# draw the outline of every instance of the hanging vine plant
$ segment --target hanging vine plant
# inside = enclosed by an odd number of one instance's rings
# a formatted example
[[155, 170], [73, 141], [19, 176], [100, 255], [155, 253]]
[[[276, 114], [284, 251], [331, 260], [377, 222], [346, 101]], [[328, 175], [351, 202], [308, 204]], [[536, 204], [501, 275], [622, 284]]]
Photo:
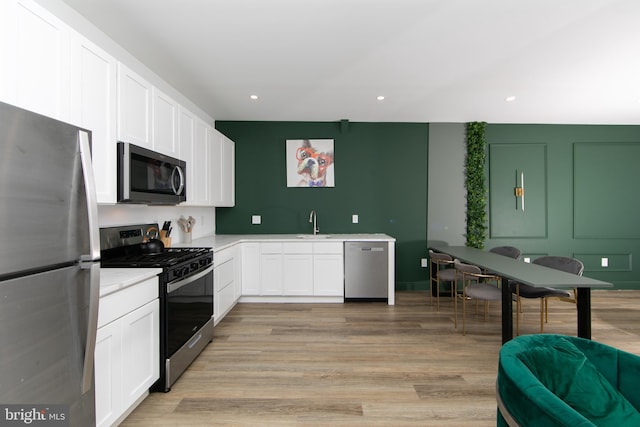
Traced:
[[472, 122], [467, 124], [467, 151], [465, 165], [465, 183], [467, 194], [466, 219], [466, 246], [474, 247], [483, 250], [486, 237], [487, 224], [486, 226], [486, 194], [487, 192], [484, 173], [486, 156], [485, 151], [486, 142], [485, 137], [486, 122]]

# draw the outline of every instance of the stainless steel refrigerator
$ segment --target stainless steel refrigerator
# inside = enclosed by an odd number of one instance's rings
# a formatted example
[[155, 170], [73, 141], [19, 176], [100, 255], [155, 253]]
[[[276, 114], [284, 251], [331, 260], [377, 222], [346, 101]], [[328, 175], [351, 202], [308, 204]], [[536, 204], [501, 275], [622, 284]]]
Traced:
[[0, 425], [29, 418], [32, 426], [47, 425], [95, 426], [95, 414], [93, 362], [97, 321], [99, 290], [99, 227], [90, 151], [90, 132], [71, 125], [0, 102]]

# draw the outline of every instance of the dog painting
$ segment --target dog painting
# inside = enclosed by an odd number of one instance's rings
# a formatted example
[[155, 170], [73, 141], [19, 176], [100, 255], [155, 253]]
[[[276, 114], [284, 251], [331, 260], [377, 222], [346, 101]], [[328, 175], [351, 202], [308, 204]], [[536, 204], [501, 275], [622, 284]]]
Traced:
[[304, 139], [302, 140], [287, 140], [286, 152], [287, 158], [287, 187], [334, 187], [334, 141], [331, 139]]

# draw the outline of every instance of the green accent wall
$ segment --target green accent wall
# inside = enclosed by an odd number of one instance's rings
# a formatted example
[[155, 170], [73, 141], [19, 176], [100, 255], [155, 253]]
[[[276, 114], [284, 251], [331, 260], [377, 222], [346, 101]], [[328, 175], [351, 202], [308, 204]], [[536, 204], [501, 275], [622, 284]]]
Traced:
[[[640, 269], [634, 271], [632, 261], [635, 255], [640, 256], [640, 167], [640, 126], [588, 125], [513, 125], [489, 124], [486, 129], [489, 157], [489, 237], [486, 248], [504, 245], [518, 246], [523, 252], [523, 256], [560, 255], [577, 257], [585, 264], [584, 275], [613, 282], [618, 289], [640, 289]], [[514, 194], [516, 170], [525, 172], [525, 212], [516, 210], [517, 200]], [[601, 258], [608, 258], [609, 267], [601, 266]]]
[[[235, 142], [235, 207], [216, 209], [216, 234], [289, 234], [312, 233], [312, 227], [308, 220], [311, 209], [317, 212], [318, 225], [321, 233], [385, 233], [396, 238], [396, 290], [426, 288], [427, 276], [425, 269], [420, 267], [420, 258], [425, 258], [427, 234], [428, 141], [429, 124], [424, 123], [373, 123], [343, 121], [333, 122], [283, 122], [217, 121], [216, 128]], [[285, 147], [287, 139], [334, 139], [335, 171], [335, 188], [287, 188]], [[251, 215], [261, 215], [261, 225], [251, 225]], [[352, 224], [352, 214], [359, 214], [359, 224]]]

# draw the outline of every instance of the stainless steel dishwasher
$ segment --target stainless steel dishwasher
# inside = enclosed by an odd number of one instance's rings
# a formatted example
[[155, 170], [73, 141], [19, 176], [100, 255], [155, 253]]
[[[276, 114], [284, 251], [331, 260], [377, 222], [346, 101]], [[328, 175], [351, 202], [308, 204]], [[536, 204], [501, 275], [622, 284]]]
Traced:
[[345, 300], [388, 300], [388, 242], [381, 242], [349, 241], [344, 243], [345, 293]]

